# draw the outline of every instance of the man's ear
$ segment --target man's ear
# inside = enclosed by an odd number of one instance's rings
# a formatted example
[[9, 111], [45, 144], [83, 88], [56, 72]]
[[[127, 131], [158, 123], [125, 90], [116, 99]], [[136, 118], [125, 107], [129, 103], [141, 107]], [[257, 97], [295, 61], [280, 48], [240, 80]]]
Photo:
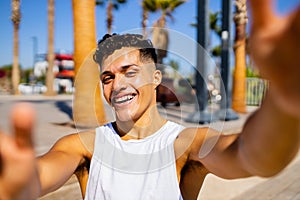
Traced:
[[162, 74], [160, 70], [155, 70], [154, 74], [154, 78], [153, 83], [154, 81], [155, 89], [161, 82], [162, 78]]

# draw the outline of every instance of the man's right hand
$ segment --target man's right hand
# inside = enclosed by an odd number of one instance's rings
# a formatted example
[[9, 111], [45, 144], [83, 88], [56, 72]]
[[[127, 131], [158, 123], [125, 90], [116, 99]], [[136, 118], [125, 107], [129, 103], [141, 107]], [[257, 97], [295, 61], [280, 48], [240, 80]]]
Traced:
[[272, 101], [283, 111], [291, 115], [300, 119], [300, 88], [299, 84], [300, 70], [300, 58], [299, 60], [300, 42], [299, 36], [300, 34], [300, 5], [295, 5], [295, 10], [285, 16], [280, 16], [275, 13], [274, 8], [274, 0], [250, 0], [250, 7], [252, 18], [252, 22], [251, 33], [249, 43], [252, 58], [259, 70], [261, 76], [266, 79], [270, 80], [271, 86], [269, 91], [272, 95]]
[[32, 135], [33, 137], [33, 130], [35, 119], [35, 113], [32, 107], [28, 104], [23, 103], [15, 106], [14, 107], [11, 115], [12, 135], [7, 135], [0, 132], [0, 200], [15, 199], [36, 199], [39, 195], [40, 191], [39, 180], [36, 163], [36, 158], [33, 146]]

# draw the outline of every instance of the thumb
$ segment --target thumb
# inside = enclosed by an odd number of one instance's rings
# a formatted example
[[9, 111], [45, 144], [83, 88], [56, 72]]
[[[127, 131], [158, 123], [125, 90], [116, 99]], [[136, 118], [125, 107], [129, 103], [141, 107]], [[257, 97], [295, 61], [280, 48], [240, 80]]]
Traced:
[[274, 4], [274, 0], [249, 0], [251, 14], [252, 20], [252, 25], [255, 27], [263, 27], [269, 24], [275, 17], [275, 15], [273, 9]]
[[12, 108], [11, 119], [12, 127], [15, 138], [17, 145], [21, 148], [33, 148], [33, 129], [35, 121], [35, 112], [33, 108], [30, 104], [26, 103], [22, 103], [15, 105], [13, 109]]

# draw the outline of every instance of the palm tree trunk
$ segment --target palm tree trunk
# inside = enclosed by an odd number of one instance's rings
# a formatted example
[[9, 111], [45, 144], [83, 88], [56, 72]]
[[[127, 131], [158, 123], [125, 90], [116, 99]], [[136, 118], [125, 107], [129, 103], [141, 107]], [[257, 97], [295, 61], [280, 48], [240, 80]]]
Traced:
[[11, 17], [13, 24], [13, 57], [12, 74], [12, 78], [13, 94], [17, 95], [18, 94], [19, 94], [18, 86], [20, 81], [20, 77], [19, 58], [19, 34], [18, 36], [19, 30], [19, 26], [21, 17], [20, 10], [20, 1], [18, 0], [12, 0], [12, 17]]
[[13, 94], [18, 95], [19, 93], [18, 86], [20, 82], [20, 76], [19, 59], [19, 38], [18, 34], [19, 30], [18, 27], [14, 26], [14, 38], [13, 47], [14, 45], [13, 52], [13, 57], [12, 74], [12, 78]]
[[161, 14], [163, 15], [158, 19], [156, 23], [153, 27], [153, 34], [152, 39], [155, 49], [156, 47], [157, 53], [157, 62], [160, 64], [162, 64], [165, 57], [167, 57], [167, 53], [169, 42], [169, 35], [167, 29], [165, 29], [165, 25], [166, 19], [165, 20], [166, 15], [165, 14]]
[[95, 16], [95, 1], [72, 0], [73, 9], [74, 31], [74, 51], [75, 73], [75, 91], [73, 105], [73, 118], [77, 127], [90, 127], [105, 123], [106, 121], [105, 114], [99, 83], [99, 75], [100, 73], [98, 67], [92, 58], [96, 45]]
[[54, 90], [53, 85], [54, 79], [54, 75], [53, 71], [55, 55], [54, 50], [54, 0], [48, 0], [48, 51], [47, 55], [48, 67], [46, 77], [46, 82], [47, 90], [45, 94], [51, 96], [56, 95], [56, 93]]
[[236, 27], [235, 34], [235, 42], [234, 46], [235, 58], [235, 68], [233, 78], [233, 87], [232, 104], [232, 108], [237, 112], [243, 113], [246, 112], [246, 29], [247, 17], [246, 0], [236, 0], [236, 13], [234, 19]]
[[145, 39], [147, 36], [147, 31], [146, 31], [148, 16], [148, 12], [147, 10], [143, 5], [142, 9], [143, 7], [142, 16], [142, 23], [141, 21], [143, 35]]
[[109, 1], [107, 7], [107, 33], [110, 34], [112, 33], [113, 15], [112, 13], [113, 11], [113, 2], [110, 0]]

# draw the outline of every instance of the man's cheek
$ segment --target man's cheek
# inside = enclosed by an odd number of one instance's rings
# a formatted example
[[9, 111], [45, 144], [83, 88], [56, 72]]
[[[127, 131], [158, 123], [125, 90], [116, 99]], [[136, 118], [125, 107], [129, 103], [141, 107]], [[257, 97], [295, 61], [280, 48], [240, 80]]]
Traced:
[[138, 78], [134, 78], [136, 79], [132, 80], [132, 84], [138, 89], [149, 85], [152, 84], [151, 80], [149, 80], [145, 77], [140, 77]]
[[103, 93], [104, 97], [107, 102], [107, 103], [111, 104], [110, 99], [110, 91], [108, 91], [104, 88], [106, 87], [103, 87]]

